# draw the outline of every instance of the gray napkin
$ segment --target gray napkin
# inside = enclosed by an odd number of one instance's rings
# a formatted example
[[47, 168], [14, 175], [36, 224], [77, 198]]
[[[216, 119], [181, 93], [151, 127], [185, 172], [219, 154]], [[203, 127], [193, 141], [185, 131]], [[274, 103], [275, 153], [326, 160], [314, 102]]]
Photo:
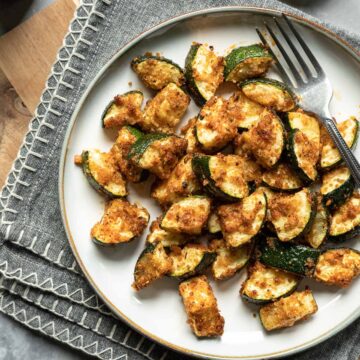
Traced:
[[[175, 359], [178, 355], [145, 338], [114, 317], [94, 292], [81, 273], [68, 244], [61, 220], [58, 198], [58, 169], [60, 154], [65, 132], [74, 109], [89, 83], [114, 53], [139, 33], [168, 18], [190, 11], [225, 5], [242, 5], [264, 7], [282, 10], [309, 18], [335, 31], [355, 48], [360, 50], [360, 37], [321, 22], [276, 0], [263, 1], [259, 0], [218, 1], [212, 0], [178, 1], [106, 0], [84, 0], [77, 10], [49, 78], [27, 135], [2, 191], [0, 199], [1, 218], [0, 231], [0, 310], [26, 326], [82, 351], [102, 359], [152, 359], [156, 360]], [[299, 360], [308, 358], [329, 360], [356, 359], [360, 356], [359, 338], [360, 322], [355, 322], [350, 327], [323, 344], [294, 357]]]

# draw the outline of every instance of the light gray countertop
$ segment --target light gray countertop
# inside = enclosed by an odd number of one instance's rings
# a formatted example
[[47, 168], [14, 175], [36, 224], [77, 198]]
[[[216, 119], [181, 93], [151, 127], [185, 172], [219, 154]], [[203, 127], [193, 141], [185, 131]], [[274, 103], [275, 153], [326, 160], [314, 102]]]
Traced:
[[[73, 360], [88, 359], [88, 357], [48, 338], [42, 336], [24, 327], [10, 318], [0, 313], [0, 360], [16, 360], [20, 359], [49, 360]], [[288, 0], [282, 1], [305, 11], [312, 15], [333, 23], [355, 32], [360, 32], [360, 23], [358, 19], [360, 12], [360, 0]], [[45, 3], [49, 3], [53, 0], [34, 0], [31, 6], [27, 5], [29, 11], [33, 12], [43, 7]], [[1, 3], [1, 12], [3, 13], [6, 1]], [[29, 0], [23, 2], [29, 5]], [[23, 18], [27, 17], [26, 11]]]

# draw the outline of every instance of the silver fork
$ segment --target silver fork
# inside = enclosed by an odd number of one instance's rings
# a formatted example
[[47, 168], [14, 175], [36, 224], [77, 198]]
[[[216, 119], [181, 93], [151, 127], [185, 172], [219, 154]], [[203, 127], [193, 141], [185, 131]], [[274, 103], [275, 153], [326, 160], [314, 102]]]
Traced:
[[[315, 113], [320, 118], [338, 149], [343, 159], [347, 165], [356, 183], [357, 187], [360, 187], [360, 165], [352, 152], [345, 142], [336, 126], [334, 121], [329, 111], [329, 104], [333, 94], [332, 86], [330, 82], [319, 63], [304, 41], [286, 15], [282, 14], [289, 28], [299, 44], [295, 45], [284, 28], [276, 18], [273, 18], [276, 25], [298, 62], [298, 66], [294, 63], [285, 49], [280, 40], [269, 26], [265, 23], [268, 34], [276, 45], [280, 52], [288, 67], [286, 70], [281, 63], [264, 36], [258, 28], [256, 30], [262, 42], [268, 47], [274, 58], [278, 69], [284, 81], [299, 95], [301, 107], [305, 110]], [[297, 47], [300, 46], [315, 70], [315, 74], [313, 74], [303, 57], [301, 56]], [[302, 77], [300, 71], [306, 76], [306, 82]]]

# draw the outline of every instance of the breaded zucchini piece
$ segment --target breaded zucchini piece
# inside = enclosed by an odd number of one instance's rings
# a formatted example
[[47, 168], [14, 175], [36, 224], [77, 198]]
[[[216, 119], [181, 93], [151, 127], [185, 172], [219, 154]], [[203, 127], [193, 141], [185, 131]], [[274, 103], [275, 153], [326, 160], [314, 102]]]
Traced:
[[184, 138], [188, 141], [187, 150], [186, 152], [189, 154], [200, 152], [202, 151], [197, 140], [195, 133], [195, 127], [197, 119], [197, 117], [192, 117], [184, 127], [182, 127], [180, 131]]
[[205, 275], [201, 275], [181, 282], [179, 286], [179, 293], [182, 298], [188, 318], [188, 322], [192, 330], [197, 337], [205, 337], [220, 336], [223, 334], [224, 326], [224, 319], [221, 315], [218, 308], [217, 301], [210, 285]]
[[356, 250], [348, 248], [340, 248], [338, 249], [332, 249], [324, 251], [319, 257], [314, 274], [315, 279], [329, 285], [335, 285], [343, 288], [349, 286], [353, 279], [360, 275], [360, 252]]
[[93, 150], [87, 150], [82, 152], [81, 158], [82, 170], [90, 185], [100, 193], [108, 197], [113, 198], [124, 197], [128, 194], [126, 186], [126, 182], [118, 168], [110, 151], [108, 154], [95, 149]]
[[200, 235], [206, 225], [211, 209], [211, 199], [204, 196], [190, 196], [176, 202], [171, 205], [164, 215], [160, 227], [170, 232], [183, 233], [193, 235]]
[[129, 242], [142, 234], [148, 223], [149, 219], [149, 214], [147, 210], [140, 206], [130, 203], [126, 200], [120, 199], [114, 199], [106, 204], [104, 214], [101, 220], [92, 227], [91, 232], [91, 236], [94, 242], [100, 245], [114, 245]]
[[147, 176], [147, 172], [135, 165], [131, 163], [128, 159], [128, 155], [130, 150], [132, 146], [140, 137], [144, 135], [142, 132], [135, 128], [130, 126], [125, 126], [120, 129], [116, 140], [110, 151], [111, 155], [113, 158], [118, 168], [123, 175], [128, 181], [136, 183], [145, 180]]
[[277, 300], [282, 297], [287, 296], [296, 290], [300, 279], [298, 276], [274, 268], [268, 267], [257, 261], [253, 265], [248, 268], [248, 277], [242, 285], [240, 292], [243, 299], [252, 303], [259, 304], [263, 304]]
[[286, 163], [280, 163], [275, 167], [271, 169], [266, 171], [262, 176], [262, 181], [264, 185], [275, 191], [292, 192], [300, 190], [303, 186], [302, 182], [295, 171]]
[[214, 49], [206, 44], [193, 43], [187, 55], [185, 62], [185, 74], [188, 87], [192, 97], [198, 106], [203, 106], [215, 93], [218, 87], [223, 81], [224, 61], [223, 57], [217, 56], [213, 50]]
[[168, 275], [175, 278], [182, 280], [190, 277], [196, 275], [203, 273], [210, 264], [215, 260], [216, 254], [210, 250], [205, 246], [201, 244], [187, 244], [182, 248], [175, 246], [172, 247], [169, 256], [172, 261], [172, 266], [170, 271]]
[[219, 217], [217, 213], [217, 210], [213, 210], [210, 215], [208, 219], [207, 225], [207, 229], [209, 233], [213, 235], [221, 233], [221, 229]]
[[189, 96], [179, 87], [175, 83], [170, 83], [155, 95], [156, 96], [147, 102], [144, 110], [142, 119], [139, 123], [140, 127], [145, 131], [152, 132], [172, 133], [184, 115], [188, 107], [190, 100]]
[[248, 131], [243, 134], [243, 141], [245, 142], [245, 146], [249, 149], [260, 164], [266, 168], [271, 168], [279, 161], [285, 146], [285, 132], [281, 121], [277, 115], [268, 109], [265, 109], [260, 116], [260, 120]]
[[168, 179], [155, 183], [153, 187], [151, 192], [151, 196], [162, 206], [168, 205], [182, 198], [200, 191], [200, 185], [195, 174], [194, 173], [192, 167], [192, 155], [188, 154], [182, 158], [171, 173]]
[[168, 256], [162, 244], [158, 243], [159, 244], [148, 244], [147, 246], [140, 255], [136, 263], [134, 271], [134, 281], [132, 285], [133, 288], [138, 291], [144, 288], [156, 280], [162, 277], [170, 271], [172, 263], [171, 259]]
[[160, 90], [169, 84], [173, 83], [180, 87], [184, 84], [185, 80], [184, 73], [180, 66], [176, 64], [170, 60], [164, 57], [151, 55], [145, 55], [136, 57], [132, 60], [131, 65], [132, 69], [134, 70], [145, 85], [150, 88], [156, 90]]
[[318, 307], [310, 289], [300, 292], [295, 292], [289, 296], [272, 303], [266, 305], [261, 308], [259, 313], [261, 322], [265, 329], [269, 331], [293, 326], [296, 322], [307, 319], [307, 318], [318, 311]]
[[216, 253], [216, 258], [211, 267], [213, 277], [217, 280], [224, 280], [232, 277], [245, 266], [250, 258], [253, 247], [253, 244], [249, 243], [235, 248], [228, 247], [224, 239], [213, 239], [210, 244], [210, 249]]
[[233, 247], [237, 247], [251, 241], [260, 231], [266, 219], [267, 203], [266, 196], [263, 191], [255, 191], [254, 193], [235, 204], [223, 205], [218, 208], [218, 213], [222, 232], [228, 246]]
[[186, 140], [175, 135], [165, 134], [146, 134], [135, 142], [132, 146], [129, 152], [128, 157], [132, 164], [141, 168], [149, 171], [157, 176], [161, 179], [167, 179], [185, 153], [187, 144]]
[[120, 127], [126, 125], [135, 125], [141, 120], [142, 116], [142, 112], [141, 108], [144, 97], [142, 91], [130, 91], [121, 95], [114, 96], [114, 98], [108, 105], [104, 111], [102, 117], [102, 126], [105, 128]]
[[164, 247], [179, 246], [184, 244], [190, 240], [191, 238], [185, 234], [177, 233], [170, 232], [163, 229], [160, 226], [161, 216], [151, 223], [150, 227], [150, 231], [147, 236], [146, 241], [148, 244], [152, 244], [157, 245], [155, 244], [161, 243]]
[[243, 92], [239, 90], [234, 93], [230, 98], [228, 102], [228, 113], [230, 117], [234, 119], [236, 123], [239, 130], [248, 130], [253, 126], [260, 120], [260, 116], [264, 109], [263, 106], [251, 100], [245, 96]]
[[221, 97], [212, 97], [203, 107], [200, 112], [195, 127], [195, 135], [201, 149], [205, 152], [212, 153], [221, 149], [226, 146], [229, 142], [233, 140], [237, 133], [237, 128], [236, 123], [233, 118], [229, 117], [228, 112], [228, 101]]

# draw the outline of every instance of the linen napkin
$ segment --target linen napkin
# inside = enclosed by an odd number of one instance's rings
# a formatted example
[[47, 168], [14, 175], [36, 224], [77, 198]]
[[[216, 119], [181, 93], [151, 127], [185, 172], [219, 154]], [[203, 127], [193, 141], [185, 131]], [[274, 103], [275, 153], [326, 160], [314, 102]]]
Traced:
[[[275, 0], [240, 0], [236, 1], [222, 0], [167, 1], [163, 0], [144, 1], [138, 0], [84, 0], [77, 10], [48, 79], [28, 132], [0, 196], [1, 221], [0, 226], [0, 310], [26, 326], [79, 350], [102, 359], [149, 359], [158, 360], [186, 358], [153, 342], [134, 331], [111, 313], [94, 292], [81, 273], [69, 246], [61, 220], [58, 197], [58, 167], [64, 136], [74, 109], [89, 83], [115, 52], [138, 34], [164, 20], [190, 11], [213, 7], [236, 5], [264, 7], [285, 11], [308, 18], [336, 32], [356, 49], [360, 51], [360, 37], [325, 23]], [[359, 338], [360, 322], [355, 323], [323, 344], [292, 358], [301, 360], [311, 358], [331, 360], [357, 359], [360, 354]]]

